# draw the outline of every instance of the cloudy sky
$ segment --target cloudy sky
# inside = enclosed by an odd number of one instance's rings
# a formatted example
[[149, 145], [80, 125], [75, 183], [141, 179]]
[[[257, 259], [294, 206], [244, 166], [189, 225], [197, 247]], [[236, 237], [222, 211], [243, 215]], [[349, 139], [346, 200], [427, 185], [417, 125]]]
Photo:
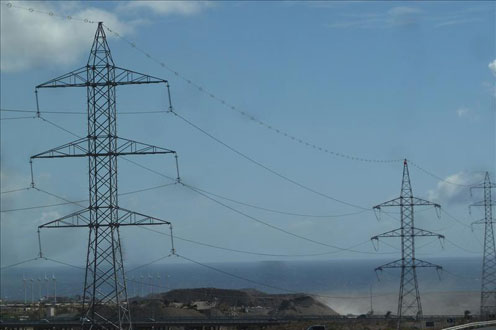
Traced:
[[[398, 241], [381, 242], [378, 255], [368, 241], [371, 236], [399, 227], [398, 214], [381, 214], [379, 223], [370, 207], [399, 195], [402, 169], [401, 162], [366, 162], [339, 156], [298, 142], [299, 138], [329, 151], [370, 159], [411, 159], [417, 166], [409, 166], [415, 195], [440, 203], [458, 222], [441, 212], [441, 220], [431, 208], [416, 214], [416, 226], [446, 235], [445, 249], [429, 238], [419, 241], [418, 257], [480, 256], [482, 229], [467, 226], [483, 216], [477, 208], [469, 214], [467, 205], [481, 198], [480, 192], [469, 193], [468, 184], [480, 182], [486, 170], [495, 176], [495, 107], [496, 91], [495, 16], [496, 4], [487, 2], [265, 2], [28, 2], [1, 2], [1, 192], [30, 186], [29, 156], [76, 139], [60, 127], [79, 135], [85, 134], [85, 89], [40, 90], [41, 119], [23, 118], [34, 114], [7, 110], [35, 110], [34, 86], [85, 65], [98, 20], [104, 22], [114, 33], [107, 31], [114, 60], [118, 66], [169, 79], [175, 111], [211, 135], [247, 156], [243, 157], [172, 114], [152, 112], [167, 109], [167, 99], [162, 86], [121, 87], [117, 91], [119, 136], [174, 149], [179, 155], [182, 182], [216, 195], [203, 195], [178, 184], [120, 197], [120, 206], [169, 220], [174, 224], [175, 233], [182, 238], [226, 248], [266, 254], [323, 254], [309, 258], [399, 258]], [[2, 266], [34, 257], [37, 253], [36, 226], [81, 208], [73, 204], [23, 210], [16, 209], [62, 203], [56, 197], [31, 189], [1, 194], [1, 246]], [[87, 199], [87, 163], [82, 159], [34, 161], [36, 187], [73, 202]], [[122, 228], [125, 259], [132, 264], [151, 261], [168, 253], [170, 238], [138, 228]], [[86, 246], [86, 230], [43, 230], [43, 252], [52, 258], [82, 264]], [[176, 239], [176, 250], [185, 256], [204, 261], [247, 261], [283, 258], [236, 253]], [[119, 163], [119, 192], [127, 192], [169, 183], [167, 179], [123, 159]], [[159, 173], [175, 177], [174, 159], [162, 156], [144, 156], [131, 159]], [[342, 248], [354, 247], [355, 252], [342, 251], [310, 240]], [[232, 200], [284, 213], [271, 212], [236, 203]], [[54, 114], [49, 111], [75, 112], [71, 114]]]

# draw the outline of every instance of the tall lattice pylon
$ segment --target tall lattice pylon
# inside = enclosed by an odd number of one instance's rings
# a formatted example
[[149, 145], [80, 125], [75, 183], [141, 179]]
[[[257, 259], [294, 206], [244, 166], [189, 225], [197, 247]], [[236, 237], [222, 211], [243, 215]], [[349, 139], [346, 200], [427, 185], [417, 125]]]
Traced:
[[169, 87], [166, 80], [124, 69], [115, 66], [107, 42], [103, 24], [99, 22], [87, 64], [83, 67], [39, 85], [35, 88], [82, 87], [87, 90], [87, 136], [31, 157], [31, 160], [42, 158], [86, 157], [88, 161], [89, 191], [89, 207], [40, 226], [40, 228], [88, 227], [89, 231], [83, 299], [82, 324], [83, 328], [108, 329], [131, 329], [132, 327], [128, 301], [119, 227], [123, 226], [156, 225], [168, 225], [172, 229], [170, 222], [121, 208], [118, 203], [117, 160], [121, 155], [176, 154], [174, 151], [118, 137], [116, 127], [116, 86], [155, 83], [165, 83], [169, 92]]
[[386, 264], [376, 268], [376, 271], [388, 268], [401, 268], [401, 280], [399, 294], [397, 314], [398, 318], [397, 329], [399, 329], [403, 318], [406, 316], [413, 316], [421, 323], [423, 316], [416, 269], [420, 267], [435, 267], [438, 271], [443, 267], [415, 258], [415, 237], [433, 236], [444, 240], [444, 236], [425, 230], [414, 227], [414, 206], [433, 206], [440, 209], [440, 205], [429, 201], [418, 198], [413, 196], [408, 167], [406, 158], [404, 161], [403, 173], [400, 197], [394, 199], [373, 207], [376, 211], [384, 207], [400, 207], [401, 227], [397, 229], [372, 237], [372, 240], [378, 240], [381, 238], [401, 237], [401, 259]]
[[470, 187], [473, 189], [483, 189], [484, 196], [484, 200], [473, 204], [470, 206], [480, 206], [484, 207], [484, 218], [478, 221], [476, 221], [472, 224], [482, 224], [485, 226], [484, 237], [484, 245], [481, 284], [481, 293], [480, 312], [481, 318], [496, 318], [496, 251], [493, 225], [494, 221], [492, 214], [492, 207], [496, 205], [496, 201], [492, 199], [491, 190], [496, 187], [496, 184], [492, 183], [488, 172], [486, 172], [484, 182], [481, 184]]

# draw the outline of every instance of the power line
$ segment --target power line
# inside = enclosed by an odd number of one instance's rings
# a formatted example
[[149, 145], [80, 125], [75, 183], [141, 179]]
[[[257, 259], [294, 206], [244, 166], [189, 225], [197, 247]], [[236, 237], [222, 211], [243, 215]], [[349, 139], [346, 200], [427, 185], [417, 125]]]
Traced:
[[294, 180], [274, 170], [250, 157], [217, 138], [211, 134], [201, 128], [184, 117], [173, 111], [171, 111], [174, 115], [182, 120], [186, 123], [191, 126], [218, 143], [252, 163], [281, 178], [303, 189], [323, 197], [334, 201], [339, 203], [363, 210], [371, 211], [370, 209], [351, 203], [338, 199], [316, 190]]
[[291, 236], [320, 245], [332, 248], [339, 250], [357, 253], [368, 254], [390, 254], [388, 253], [381, 253], [362, 251], [355, 250], [347, 248], [343, 248], [325, 243], [291, 232], [287, 230], [271, 224], [252, 216], [219, 201], [213, 198], [202, 192], [197, 190], [193, 187], [183, 183], [181, 184], [186, 187], [193, 191], [214, 202], [228, 209], [258, 223], [262, 224], [266, 226]]
[[[376, 159], [370, 159], [362, 157], [358, 157], [330, 150], [312, 143], [288, 133], [286, 131], [276, 128], [231, 104], [209, 91], [204, 87], [196, 83], [170, 67], [136, 45], [136, 43], [127, 39], [106, 25], [104, 25], [105, 29], [116, 37], [122, 40], [130, 46], [140, 52], [148, 58], [174, 74], [196, 88], [201, 92], [215, 100], [228, 109], [235, 111], [243, 116], [272, 131], [302, 145], [334, 156], [356, 161], [384, 163], [398, 162], [402, 159], [392, 159], [388, 160]], [[13, 8], [26, 10], [32, 13], [34, 12], [63, 19], [68, 21], [73, 20], [85, 23], [93, 24], [97, 22], [87, 18], [82, 18], [58, 14], [52, 11], [48, 12], [29, 7], [25, 7], [9, 2], [5, 5], [9, 8]]]
[[[364, 211], [371, 211], [370, 209], [344, 201], [335, 198], [324, 193], [318, 191], [292, 179], [280, 173], [257, 161], [252, 158], [228, 145], [193, 123], [175, 112], [171, 111], [174, 115], [178, 117], [190, 125], [203, 133], [215, 141], [221, 144], [230, 150], [249, 161], [277, 176], [299, 187], [318, 195], [331, 200], [350, 206], [360, 209]], [[140, 167], [158, 175], [170, 179], [175, 180], [169, 176], [163, 174], [138, 163], [129, 159], [125, 157], [121, 158], [125, 160]], [[59, 125], [40, 116], [39, 118], [59, 129], [78, 138], [82, 137], [69, 130]]]
[[[200, 92], [215, 100], [228, 109], [234, 111], [264, 127], [295, 142], [318, 151], [333, 155], [334, 156], [356, 161], [382, 163], [394, 163], [402, 161], [404, 159], [375, 159], [362, 157], [358, 157], [344, 153], [333, 151], [310, 142], [295, 136], [264, 122], [214, 94], [204, 87], [188, 78], [139, 47], [135, 42], [129, 40], [108, 26], [104, 25], [105, 29], [116, 37], [122, 40], [127, 44], [154, 62], [196, 88]], [[87, 18], [81, 18], [68, 15], [61, 15], [51, 11], [47, 12], [29, 7], [19, 6], [9, 2], [5, 4], [7, 8], [14, 8], [47, 15], [53, 17], [57, 17], [68, 21], [73, 20], [85, 23], [93, 24], [97, 22]], [[410, 160], [411, 163], [425, 173], [434, 178], [443, 182], [459, 186], [470, 186], [455, 183], [444, 179], [421, 167]]]
[[296, 216], [300, 217], [313, 218], [323, 218], [344, 217], [346, 216], [357, 215], [365, 212], [369, 210], [365, 210], [349, 213], [334, 215], [326, 215], [306, 214], [290, 212], [279, 210], [271, 209], [251, 204], [223, 196], [196, 187], [194, 188], [198, 190], [210, 195], [232, 202], [241, 205], [269, 212], [285, 215]]
[[[174, 239], [180, 240], [194, 244], [216, 249], [232, 252], [244, 254], [261, 256], [270, 257], [308, 257], [328, 255], [338, 253], [343, 251], [335, 251], [337, 250], [326, 252], [307, 254], [280, 254], [266, 253], [250, 251], [228, 248], [202, 242], [189, 239], [174, 235]], [[143, 229], [157, 233], [166, 236], [170, 237], [170, 234], [165, 233], [160, 231], [149, 228], [141, 228]], [[359, 243], [349, 248], [354, 248], [362, 245], [369, 242], [368, 240], [361, 243]]]
[[5, 194], [17, 192], [27, 190], [28, 190], [32, 187], [27, 187], [23, 188], [20, 188], [7, 191], [2, 191], [0, 194]]
[[[174, 254], [168, 254], [168, 255], [158, 258], [152, 261], [141, 265], [130, 269], [130, 270], [125, 271], [125, 273], [129, 273], [135, 271], [135, 270], [143, 268], [156, 263], [159, 261], [163, 260], [172, 256]], [[176, 236], [173, 237], [176, 238]]]
[[480, 252], [472, 251], [465, 248], [464, 247], [457, 244], [450, 240], [445, 238], [446, 241], [455, 247], [463, 251], [473, 254], [480, 254]]
[[[62, 203], [50, 204], [27, 207], [2, 210], [0, 212], [3, 213], [13, 212], [20, 211], [29, 210], [43, 208], [61, 206], [70, 204], [74, 204], [79, 205], [76, 203], [80, 203], [88, 201], [89, 200], [85, 199], [83, 200], [73, 201], [69, 201]], [[139, 193], [152, 190], [163, 188], [169, 186], [174, 185], [178, 182], [174, 182], [166, 184], [135, 190], [118, 194], [118, 196], [122, 196]], [[51, 193], [52, 195], [53, 197], [53, 193]], [[62, 198], [57, 198], [60, 199]]]
[[[290, 232], [286, 230], [270, 224], [256, 218], [248, 215], [223, 203], [218, 201], [203, 193], [199, 191], [196, 191], [194, 187], [188, 185], [184, 185], [211, 200], [240, 214], [253, 220], [266, 225], [274, 229], [281, 231], [285, 233], [299, 238], [305, 240], [321, 245], [341, 250], [345, 250], [350, 252], [372, 254], [388, 254], [386, 253], [374, 253], [349, 249], [342, 248], [324, 243]], [[296, 184], [322, 196], [326, 196], [333, 200], [337, 200], [333, 198], [324, 194], [318, 192], [312, 189], [298, 183], [297, 182], [282, 175], [255, 161], [257, 165], [258, 164], [277, 175], [288, 180]], [[172, 178], [126, 158], [122, 158], [136, 165], [153, 172], [158, 175], [165, 177], [169, 179], [174, 179]], [[80, 137], [76, 135], [76, 134], [52, 122], [48, 121], [53, 126], [63, 130], [70, 134]], [[41, 191], [68, 202], [71, 202], [60, 197], [42, 190]], [[238, 154], [242, 155], [246, 158], [247, 156], [236, 151]], [[82, 206], [77, 203], [73, 203], [80, 206]], [[364, 208], [360, 207], [364, 210], [369, 210]], [[219, 142], [224, 143], [219, 140]], [[180, 116], [175, 113], [177, 116]]]
[[[175, 256], [192, 263], [203, 267], [243, 281], [277, 290], [285, 293], [298, 294], [304, 294], [304, 293], [279, 287], [249, 279], [223, 270], [210, 265], [205, 264], [184, 256], [176, 254], [174, 254]], [[318, 297], [336, 299], [360, 299], [369, 298], [369, 295], [365, 296], [335, 296], [316, 294], [310, 293], [309, 295]], [[64, 265], [73, 268], [82, 270], [86, 269], [83, 267], [74, 265], [61, 261], [52, 258], [44, 257], [41, 259], [43, 259]], [[165, 289], [169, 289], [167, 287], [152, 283], [143, 282], [131, 279], [126, 280], [132, 282], [148, 286], [152, 286]], [[390, 296], [395, 294], [389, 293], [379, 294], [374, 295], [374, 297], [385, 296]], [[149, 264], [156, 262], [159, 260], [165, 259], [172, 256], [170, 254], [159, 258]], [[125, 272], [128, 273], [137, 269], [145, 266], [142, 265]]]
[[[178, 257], [185, 260], [203, 267], [217, 272], [225, 275], [231, 277], [260, 286], [262, 286], [286, 293], [301, 294], [303, 293], [297, 291], [279, 287], [273, 285], [260, 282], [238, 275], [231, 273], [226, 271], [198, 261], [192, 259], [178, 254], [174, 254]], [[311, 296], [326, 298], [337, 299], [360, 299], [369, 298], [371, 295], [363, 296], [333, 296], [318, 294], [313, 294], [312, 292]], [[390, 296], [395, 294], [377, 294], [374, 296]]]
[[468, 225], [463, 222], [452, 215], [450, 213], [443, 209], [440, 210], [444, 213], [450, 218], [459, 224], [467, 228], [471, 228], [472, 227]]
[[77, 134], [76, 134], [57, 124], [41, 116], [39, 116], [40, 119], [61, 130], [78, 138], [80, 138], [82, 137]]
[[19, 117], [14, 117], [0, 118], [0, 121], [11, 120], [18, 120], [29, 119], [33, 119], [36, 117], [30, 116], [23, 116]]
[[3, 271], [20, 265], [23, 264], [34, 261], [39, 259], [39, 257], [35, 257], [37, 258], [31, 258], [23, 261], [17, 262], [13, 264], [7, 265], [9, 266], [4, 266], [0, 267], [1, 270]]
[[469, 187], [477, 183], [467, 184], [461, 184], [446, 180], [427, 170], [409, 159], [409, 163], [413, 165], [415, 167], [420, 170], [424, 173], [442, 182], [457, 186], [464, 187]]
[[[46, 114], [69, 115], [87, 115], [87, 112], [69, 111], [48, 111], [44, 110], [39, 113]], [[150, 114], [156, 114], [163, 113], [163, 110], [156, 110], [154, 111], [120, 111], [119, 110], [118, 115], [129, 115]], [[39, 112], [35, 110], [17, 109], [10, 109], [0, 108], [0, 112], [10, 112], [27, 113], [31, 113], [36, 114]], [[36, 118], [34, 117], [24, 117], [27, 118]]]
[[[388, 252], [372, 252], [356, 250], [353, 249], [364, 244], [369, 241], [368, 240], [352, 246], [348, 248], [344, 248], [317, 241], [298, 235], [276, 226], [272, 225], [224, 204], [200, 192], [197, 193], [237, 213], [277, 230], [282, 231], [287, 234], [321, 245], [332, 248], [339, 251], [303, 255], [293, 255], [275, 254], [261, 253], [239, 250], [217, 246], [180, 237], [174, 235], [174, 238], [177, 239], [200, 245], [234, 252], [256, 255], [280, 257], [301, 257], [325, 255], [344, 251], [365, 254], [372, 254], [376, 255], [381, 254], [392, 254]], [[66, 202], [69, 204], [73, 204], [81, 206], [78, 202], [68, 200], [51, 192], [35, 187], [34, 189]], [[171, 237], [170, 235], [153, 229], [143, 227], [143, 229]], [[191, 186], [185, 185], [183, 182], [182, 185], [192, 190], [196, 189]], [[161, 186], [166, 186], [176, 184], [174, 183]]]
[[286, 131], [273, 126], [240, 109], [234, 105], [217, 96], [204, 87], [181, 74], [164, 63], [137, 46], [135, 42], [130, 41], [118, 33], [114, 31], [108, 26], [104, 25], [107, 30], [115, 36], [123, 41], [150, 59], [197, 89], [197, 90], [215, 100], [228, 109], [236, 112], [240, 114], [244, 117], [260, 125], [265, 128], [294, 142], [296, 142], [304, 146], [330, 155], [356, 161], [382, 163], [393, 163], [402, 161], [402, 159], [374, 159], [354, 156], [344, 153], [333, 151], [286, 132]]

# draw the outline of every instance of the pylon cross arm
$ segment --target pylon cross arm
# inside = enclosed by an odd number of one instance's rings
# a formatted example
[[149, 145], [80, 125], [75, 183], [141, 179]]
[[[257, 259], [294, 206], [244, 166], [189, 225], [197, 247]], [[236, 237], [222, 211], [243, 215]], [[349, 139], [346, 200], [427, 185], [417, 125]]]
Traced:
[[123, 138], [116, 137], [117, 143], [116, 151], [111, 153], [103, 153], [93, 154], [88, 152], [88, 144], [91, 140], [88, 138], [82, 138], [55, 148], [49, 150], [38, 154], [31, 157], [31, 159], [48, 158], [86, 157], [87, 156], [106, 156], [113, 155], [117, 156], [132, 155], [159, 154], [177, 153], [172, 150], [135, 141]]
[[414, 261], [413, 265], [416, 267], [428, 268], [429, 267], [435, 268], [439, 270], [443, 269], [441, 268], [443, 267], [429, 262], [418, 259], [414, 259]]
[[375, 271], [380, 270], [381, 270], [389, 268], [401, 268], [404, 264], [403, 259], [399, 259], [394, 261], [383, 265], [376, 268], [375, 267]]
[[[150, 225], [171, 225], [171, 222], [132, 211], [118, 207], [116, 207], [118, 214], [118, 221], [111, 223], [98, 223], [98, 227], [121, 226]], [[39, 228], [66, 228], [89, 227], [96, 226], [96, 223], [90, 219], [90, 208], [85, 208], [87, 209], [80, 210], [55, 220], [49, 222], [39, 226]]]
[[114, 78], [115, 85], [129, 85], [142, 84], [159, 83], [163, 83], [168, 84], [167, 80], [166, 80], [145, 74], [130, 70], [118, 67], [114, 67], [115, 71], [115, 80]]
[[171, 225], [171, 222], [153, 217], [149, 216], [136, 212], [121, 208], [119, 208], [119, 226], [145, 225]]
[[150, 154], [161, 154], [176, 153], [175, 151], [168, 149], [148, 144], [135, 141], [128, 139], [117, 137], [118, 144], [117, 149], [117, 155]]
[[402, 237], [403, 236], [402, 229], [400, 228], [393, 230], [371, 237], [372, 240], [377, 240], [380, 238], [398, 237]]
[[54, 158], [77, 157], [83, 157], [87, 156], [88, 150], [87, 152], [88, 138], [83, 138], [67, 143], [63, 145], [35, 155], [30, 157], [31, 159], [42, 158]]
[[55, 78], [48, 81], [44, 83], [37, 85], [36, 88], [47, 88], [70, 87], [87, 87], [87, 67], [85, 66]]
[[433, 236], [437, 237], [441, 239], [442, 237], [443, 239], [445, 238], [444, 235], [438, 234], [437, 233], [422, 229], [417, 228], [413, 228], [413, 235], [416, 236]]
[[407, 198], [401, 197], [399, 197], [372, 207], [375, 209], [379, 210], [383, 207], [388, 207], [409, 206], [433, 206], [439, 208], [440, 208], [440, 205], [420, 198], [414, 197]]
[[70, 214], [55, 220], [49, 222], [39, 226], [38, 228], [59, 228], [63, 227], [68, 228], [85, 227], [89, 227], [90, 221], [89, 213], [89, 209], [83, 209]]

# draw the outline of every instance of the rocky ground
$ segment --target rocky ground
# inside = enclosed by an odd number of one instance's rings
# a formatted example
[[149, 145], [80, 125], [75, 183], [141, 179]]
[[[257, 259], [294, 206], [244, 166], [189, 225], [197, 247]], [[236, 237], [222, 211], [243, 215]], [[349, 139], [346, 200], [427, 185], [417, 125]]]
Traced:
[[131, 298], [130, 303], [135, 319], [168, 317], [172, 316], [185, 317], [246, 316], [287, 316], [310, 315], [338, 315], [335, 311], [323, 303], [306, 294], [269, 294], [252, 289], [238, 290], [231, 290], [211, 288], [200, 288], [196, 289], [186, 289], [174, 290], [141, 298]]

